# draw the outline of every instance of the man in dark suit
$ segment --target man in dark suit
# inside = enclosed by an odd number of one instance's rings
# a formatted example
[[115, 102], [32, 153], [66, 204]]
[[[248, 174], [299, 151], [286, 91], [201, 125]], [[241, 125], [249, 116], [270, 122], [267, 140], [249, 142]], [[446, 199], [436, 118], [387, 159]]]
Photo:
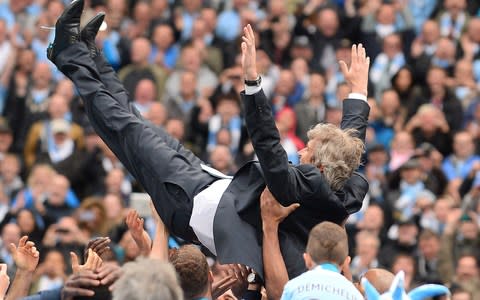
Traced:
[[345, 63], [340, 64], [355, 98], [344, 100], [343, 131], [331, 125], [320, 125], [313, 131], [307, 148], [301, 151], [302, 165], [290, 166], [285, 152], [280, 144], [280, 138], [269, 106], [261, 88], [255, 65], [255, 43], [251, 26], [246, 27], [242, 48], [246, 90], [242, 95], [246, 110], [247, 127], [259, 161], [246, 163], [232, 178], [208, 167], [162, 129], [144, 120], [128, 101], [128, 96], [112, 69], [104, 60], [95, 46], [95, 34], [105, 15], [97, 15], [80, 33], [79, 22], [84, 0], [77, 0], [69, 6], [57, 21], [55, 41], [48, 50], [48, 57], [69, 78], [73, 81], [85, 103], [86, 112], [95, 130], [125, 166], [142, 184], [153, 200], [155, 207], [170, 232], [189, 241], [199, 241], [216, 254], [222, 263], [241, 263], [249, 266], [262, 275], [263, 270], [261, 244], [261, 220], [258, 200], [266, 185], [283, 206], [298, 201], [302, 206], [286, 219], [280, 230], [280, 241], [289, 274], [292, 278], [305, 270], [305, 264], [297, 259], [304, 250], [309, 230], [320, 221], [328, 220], [341, 225], [349, 214], [358, 210], [368, 189], [368, 184], [364, 177], [354, 172], [360, 163], [369, 109], [366, 99], [369, 60], [362, 46], [352, 48], [352, 65], [348, 69]]

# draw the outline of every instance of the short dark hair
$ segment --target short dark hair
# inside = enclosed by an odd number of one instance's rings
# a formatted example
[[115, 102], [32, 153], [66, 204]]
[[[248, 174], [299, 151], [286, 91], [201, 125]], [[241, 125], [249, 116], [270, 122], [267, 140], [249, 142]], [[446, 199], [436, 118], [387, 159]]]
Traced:
[[441, 238], [435, 232], [430, 229], [424, 229], [419, 236], [419, 240], [428, 240], [433, 238], [438, 240]]
[[345, 260], [348, 254], [348, 241], [345, 229], [334, 223], [326, 221], [315, 226], [310, 232], [306, 250], [316, 264], [325, 262], [329, 262], [341, 265]]
[[185, 299], [192, 299], [203, 295], [207, 291], [209, 282], [208, 280], [209, 274], [209, 267], [205, 255], [196, 247], [192, 245], [185, 245], [177, 249], [170, 250], [169, 259], [175, 268], [180, 280], [180, 284], [184, 293]]

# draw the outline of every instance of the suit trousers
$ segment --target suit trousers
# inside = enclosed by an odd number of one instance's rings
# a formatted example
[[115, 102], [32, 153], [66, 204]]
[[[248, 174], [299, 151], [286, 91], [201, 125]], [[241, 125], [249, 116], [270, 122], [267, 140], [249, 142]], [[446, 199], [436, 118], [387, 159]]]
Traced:
[[189, 225], [193, 204], [193, 197], [218, 178], [204, 172], [200, 166], [203, 162], [177, 140], [170, 136], [161, 128], [142, 118], [140, 114], [128, 100], [128, 95], [115, 73], [102, 56], [97, 56], [93, 61], [89, 55], [89, 51], [83, 43], [77, 43], [70, 46], [58, 55], [55, 62], [57, 66], [75, 85], [84, 103], [87, 115], [93, 127], [130, 173], [138, 180], [153, 199], [154, 206], [167, 227], [172, 233], [188, 241], [195, 241], [196, 237]]

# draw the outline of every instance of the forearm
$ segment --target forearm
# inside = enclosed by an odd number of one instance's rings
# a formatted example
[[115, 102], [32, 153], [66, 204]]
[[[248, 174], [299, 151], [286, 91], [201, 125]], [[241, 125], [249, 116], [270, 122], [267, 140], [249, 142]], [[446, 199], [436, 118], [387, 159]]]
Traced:
[[[441, 240], [441, 244], [439, 253], [439, 257], [438, 268], [440, 272], [443, 282], [449, 282], [454, 274], [453, 250], [454, 238], [454, 233], [450, 232], [450, 228], [447, 228], [443, 235]], [[446, 226], [449, 227], [449, 225]]]
[[18, 269], [15, 276], [14, 280], [10, 288], [8, 293], [5, 298], [7, 300], [13, 300], [20, 299], [28, 295], [29, 291], [33, 278], [33, 272], [31, 272], [24, 270]]
[[150, 254], [150, 258], [157, 259], [164, 261], [168, 261], [168, 237], [169, 237], [168, 233], [163, 226], [156, 225], [156, 231], [152, 247]]
[[282, 294], [283, 289], [289, 279], [287, 270], [281, 253], [278, 235], [278, 224], [263, 224], [263, 254], [265, 287], [267, 291], [268, 298], [272, 300], [280, 299]]

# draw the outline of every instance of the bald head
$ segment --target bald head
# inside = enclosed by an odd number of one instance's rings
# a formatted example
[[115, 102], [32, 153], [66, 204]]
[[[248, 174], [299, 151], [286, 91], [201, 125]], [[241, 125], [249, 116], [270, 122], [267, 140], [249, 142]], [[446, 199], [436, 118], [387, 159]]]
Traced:
[[388, 291], [394, 279], [395, 275], [392, 273], [384, 269], [376, 268], [374, 268], [369, 270], [365, 273], [363, 277], [367, 279], [377, 290], [380, 294], [382, 294]]

